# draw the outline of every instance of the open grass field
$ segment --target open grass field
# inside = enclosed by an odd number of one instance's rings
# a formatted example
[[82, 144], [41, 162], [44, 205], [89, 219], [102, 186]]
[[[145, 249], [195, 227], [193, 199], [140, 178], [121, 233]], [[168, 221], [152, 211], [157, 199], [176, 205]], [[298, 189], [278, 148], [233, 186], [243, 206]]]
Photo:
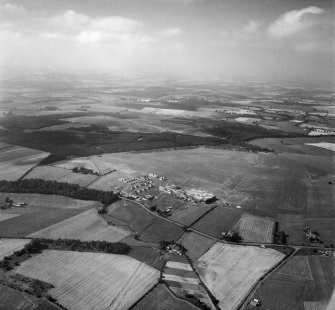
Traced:
[[163, 284], [160, 284], [150, 292], [133, 307], [132, 310], [182, 310], [180, 309], [187, 310], [194, 310], [198, 309], [198, 308], [183, 300], [175, 297]]
[[241, 217], [243, 213], [237, 210], [222, 207], [218, 207], [208, 213], [191, 227], [208, 234], [215, 237], [220, 238], [222, 232], [227, 232], [232, 229], [234, 225], [238, 222]]
[[187, 249], [187, 254], [190, 258], [191, 259], [195, 261], [196, 260], [212, 247], [215, 243], [215, 241], [213, 240], [200, 235], [192, 232], [190, 232], [184, 237], [182, 241], [182, 245]]
[[267, 309], [280, 310], [284, 309], [303, 310], [325, 310], [333, 292], [335, 284], [335, 261], [333, 255], [327, 256], [318, 255], [302, 256], [294, 256], [266, 280], [260, 288], [256, 292], [252, 298], [258, 298], [262, 303], [262, 308]]
[[50, 294], [57, 299], [59, 303], [70, 309], [77, 310], [103, 309], [118, 310], [127, 309], [131, 306], [138, 300], [157, 283], [159, 276], [159, 272], [143, 263], [131, 258], [124, 256], [109, 254], [83, 253], [67, 251], [58, 251], [48, 250], [22, 263], [15, 271], [20, 274], [31, 277], [53, 284], [55, 288], [50, 290]]
[[48, 156], [48, 153], [33, 149], [17, 146], [9, 146], [0, 150], [0, 180], [9, 180], [13, 181], [19, 178], [23, 175], [30, 169], [36, 165], [44, 158]]
[[98, 214], [96, 209], [92, 209], [70, 218], [29, 235], [31, 237], [37, 238], [56, 239], [60, 238], [63, 239], [78, 239], [82, 241], [99, 241], [116, 242], [130, 235], [130, 232], [118, 227], [108, 225], [106, 221], [100, 216]]
[[274, 221], [273, 221], [260, 217], [244, 213], [237, 223], [234, 225], [233, 230], [237, 232], [244, 242], [272, 243], [275, 225]]
[[200, 257], [196, 265], [201, 278], [212, 293], [219, 301], [219, 307], [223, 310], [232, 310], [237, 308], [239, 304], [257, 281], [261, 277], [271, 268], [283, 259], [284, 254], [272, 249], [263, 249], [251, 246], [241, 246], [216, 243], [210, 250]]
[[0, 262], [4, 257], [12, 255], [15, 251], [18, 251], [22, 249], [27, 244], [32, 240], [26, 239], [9, 239], [4, 238], [0, 239]]
[[39, 300], [35, 296], [18, 291], [4, 285], [0, 284], [0, 310], [30, 310], [37, 309], [37, 308], [39, 304]]
[[180, 227], [156, 217], [147, 212], [139, 205], [137, 203], [126, 200], [122, 200], [114, 203], [109, 207], [107, 219], [109, 223], [114, 223], [115, 225], [124, 227], [134, 232], [139, 234], [139, 239], [146, 242], [158, 243], [162, 240], [171, 240], [178, 241], [183, 234], [183, 231]]

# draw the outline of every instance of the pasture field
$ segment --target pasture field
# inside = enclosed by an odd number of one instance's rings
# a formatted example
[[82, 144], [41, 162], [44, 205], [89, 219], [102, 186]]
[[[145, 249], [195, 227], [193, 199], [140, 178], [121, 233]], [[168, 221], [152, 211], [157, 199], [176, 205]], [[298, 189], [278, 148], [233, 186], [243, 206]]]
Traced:
[[[147, 245], [143, 246], [131, 246], [131, 250], [130, 251], [127, 255], [139, 261], [143, 262], [152, 267], [156, 269], [161, 270], [162, 264], [163, 266], [164, 261], [160, 259], [160, 254], [158, 249]], [[127, 243], [125, 240], [128, 240], [123, 238], [122, 242]]]
[[232, 310], [237, 308], [242, 300], [248, 293], [255, 283], [270, 269], [278, 263], [284, 258], [284, 254], [272, 249], [263, 249], [251, 246], [241, 246], [216, 243], [212, 248], [199, 258], [196, 264], [198, 270], [201, 278], [211, 292], [219, 301], [219, 307], [223, 310]]
[[[0, 201], [5, 201], [5, 197], [10, 197], [16, 202], [24, 202], [30, 205], [37, 207], [42, 207], [46, 208], [50, 207], [52, 208], [69, 209], [67, 208], [74, 209], [79, 209], [86, 210], [90, 208], [96, 207], [100, 207], [103, 205], [99, 202], [92, 201], [86, 200], [81, 200], [67, 197], [58, 195], [29, 194], [21, 193], [0, 193]], [[11, 209], [7, 209], [6, 212], [13, 211], [17, 211], [17, 208], [13, 208]]]
[[61, 221], [79, 214], [84, 211], [83, 210], [76, 208], [42, 207], [36, 206], [28, 206], [24, 208], [15, 208], [15, 210], [4, 210], [7, 212], [11, 211], [20, 215], [3, 221], [2, 220], [0, 227], [0, 235], [8, 237], [24, 237], [35, 232], [43, 229]]
[[182, 310], [180, 309], [187, 310], [194, 310], [198, 309], [198, 308], [187, 302], [181, 299], [177, 298], [169, 291], [165, 285], [159, 284], [134, 306], [131, 310]]
[[146, 242], [158, 243], [162, 240], [171, 240], [178, 241], [183, 234], [183, 230], [180, 227], [156, 217], [148, 213], [140, 206], [137, 203], [126, 200], [122, 200], [114, 203], [109, 207], [108, 214], [106, 218], [108, 222], [128, 229], [139, 234], [139, 239]]
[[327, 245], [334, 244], [335, 236], [334, 219], [330, 218], [318, 218], [314, 219], [312, 218], [306, 219], [302, 218], [292, 219], [285, 219], [279, 220], [279, 230], [282, 230], [288, 235], [287, 240], [288, 244], [298, 245], [301, 244], [308, 244], [309, 242], [305, 236], [305, 232], [303, 231], [305, 227], [311, 227], [312, 231], [317, 231], [320, 235], [321, 240]]
[[194, 222], [205, 213], [209, 211], [214, 206], [210, 206], [203, 204], [185, 204], [185, 205], [181, 207], [174, 211], [170, 217], [170, 219], [188, 226]]
[[234, 225], [233, 230], [237, 232], [244, 242], [272, 243], [275, 225], [274, 221], [270, 220], [260, 217], [244, 213], [237, 223]]
[[0, 212], [0, 222], [14, 217], [18, 216], [18, 214], [8, 213], [4, 213]]
[[44, 158], [48, 156], [48, 153], [33, 149], [17, 146], [9, 146], [0, 150], [0, 179], [12, 181], [16, 180], [26, 173], [30, 169], [36, 165]]
[[82, 187], [85, 187], [95, 180], [99, 178], [99, 177], [95, 175], [76, 173], [72, 173], [63, 177], [58, 180], [60, 182], [77, 184]]
[[0, 285], [0, 310], [27, 310], [38, 309], [39, 302], [38, 298], [32, 295], [24, 293], [1, 284]]
[[73, 173], [72, 171], [67, 169], [54, 166], [46, 166], [38, 166], [25, 177], [25, 179], [42, 179], [46, 180], [77, 184], [82, 187], [86, 186], [93, 181], [99, 177], [93, 175], [77, 173]]
[[237, 210], [222, 207], [218, 207], [208, 213], [191, 227], [200, 231], [208, 234], [215, 237], [220, 238], [222, 232], [227, 232], [232, 229], [234, 225], [238, 222], [241, 217], [243, 213]]
[[251, 298], [259, 298], [262, 302], [262, 307], [276, 310], [287, 309], [299, 310], [303, 309], [308, 310], [325, 310], [330, 299], [335, 285], [335, 260], [331, 253], [329, 256], [316, 255], [302, 256], [295, 256], [291, 258], [263, 283]]
[[72, 172], [73, 171], [62, 168], [50, 166], [38, 166], [25, 177], [25, 179], [42, 179], [47, 180], [56, 181], [70, 174], [72, 174]]
[[181, 243], [187, 250], [187, 255], [194, 261], [196, 260], [212, 247], [215, 243], [215, 241], [213, 240], [200, 235], [193, 232], [189, 232], [183, 239]]
[[19, 251], [19, 250], [23, 249], [26, 244], [30, 243], [31, 240], [29, 239], [11, 239], [1, 238], [0, 241], [0, 262], [4, 257], [12, 255], [15, 251]]
[[65, 239], [77, 239], [83, 241], [98, 241], [117, 242], [130, 235], [130, 232], [118, 227], [108, 225], [106, 221], [100, 216], [98, 214], [96, 209], [91, 209], [75, 216], [36, 232], [28, 236], [35, 238], [58, 239], [58, 238]]
[[52, 296], [57, 299], [59, 303], [70, 309], [76, 310], [105, 309], [116, 310], [128, 309], [157, 283], [159, 276], [158, 271], [132, 258], [125, 256], [109, 254], [83, 253], [67, 251], [62, 251], [46, 250], [41, 254], [37, 255], [22, 263], [16, 270], [16, 272], [25, 276], [32, 277], [52, 284], [56, 287], [48, 291]]

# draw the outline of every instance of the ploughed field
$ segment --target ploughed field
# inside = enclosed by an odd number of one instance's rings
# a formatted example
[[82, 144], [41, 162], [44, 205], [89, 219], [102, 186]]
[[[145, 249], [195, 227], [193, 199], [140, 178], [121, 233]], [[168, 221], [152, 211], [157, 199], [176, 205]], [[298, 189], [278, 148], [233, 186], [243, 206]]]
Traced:
[[284, 258], [284, 254], [272, 249], [264, 249], [252, 246], [242, 246], [216, 243], [202, 256], [198, 259], [195, 265], [199, 273], [200, 277], [211, 292], [219, 302], [220, 309], [225, 310], [232, 310], [237, 309], [240, 304], [252, 288], [254, 284], [273, 267]]
[[159, 272], [143, 263], [129, 257], [125, 256], [110, 254], [84, 253], [68, 251], [62, 251], [46, 250], [24, 262], [14, 271], [25, 276], [32, 277], [51, 284], [55, 287], [48, 292], [57, 299], [59, 303], [70, 309], [76, 310], [109, 309], [113, 309], [118, 310], [127, 309], [138, 300], [157, 283], [159, 276]]

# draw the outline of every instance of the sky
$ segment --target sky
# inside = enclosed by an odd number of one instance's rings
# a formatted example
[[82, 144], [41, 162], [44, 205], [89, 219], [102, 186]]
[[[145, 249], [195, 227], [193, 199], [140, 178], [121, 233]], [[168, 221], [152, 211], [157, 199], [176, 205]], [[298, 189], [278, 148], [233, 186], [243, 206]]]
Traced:
[[252, 79], [276, 79], [311, 80], [328, 82], [334, 80], [335, 22], [335, 1], [329, 0], [149, 0], [0, 0], [0, 76], [13, 72], [30, 74], [54, 72], [64, 72], [78, 74], [104, 73], [123, 76], [135, 74], [152, 75], [159, 75], [163, 77], [214, 78], [234, 76]]

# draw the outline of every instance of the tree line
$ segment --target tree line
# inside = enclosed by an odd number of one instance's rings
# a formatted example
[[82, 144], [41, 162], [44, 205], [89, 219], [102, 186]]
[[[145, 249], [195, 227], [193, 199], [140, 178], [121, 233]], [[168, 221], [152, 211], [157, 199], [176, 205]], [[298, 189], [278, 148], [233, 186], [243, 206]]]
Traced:
[[98, 201], [104, 204], [108, 205], [118, 200], [118, 195], [112, 191], [105, 191], [80, 187], [79, 185], [54, 181], [45, 180], [41, 179], [23, 179], [25, 180], [14, 181], [0, 180], [0, 192], [17, 193], [31, 193], [51, 195], [60, 195], [72, 198], [84, 200], [89, 200]]

